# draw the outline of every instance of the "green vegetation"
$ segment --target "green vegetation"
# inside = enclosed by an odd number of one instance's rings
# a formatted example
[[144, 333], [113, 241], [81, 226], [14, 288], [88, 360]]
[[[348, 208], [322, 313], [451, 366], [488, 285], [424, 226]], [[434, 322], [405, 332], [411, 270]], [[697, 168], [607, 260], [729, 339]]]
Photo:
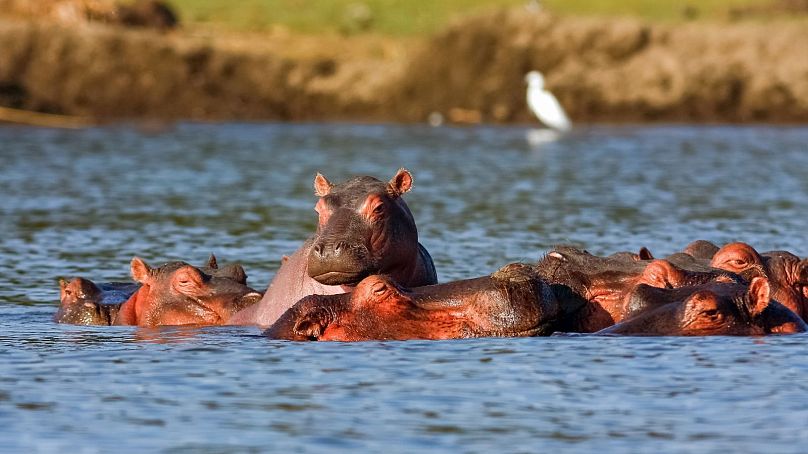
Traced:
[[[169, 0], [179, 9], [181, 16], [186, 23], [207, 23], [239, 30], [265, 30], [275, 24], [280, 24], [293, 30], [308, 33], [339, 31], [350, 33], [369, 31], [392, 35], [416, 35], [434, 32], [454, 17], [485, 9], [527, 5], [531, 0], [237, 0]], [[629, 15], [655, 20], [680, 20], [684, 18], [723, 18], [731, 8], [770, 4], [773, 0], [540, 0], [540, 4], [550, 10], [560, 14], [591, 15]]]
[[753, 6], [761, 6], [773, 3], [771, 0], [633, 0], [548, 0], [544, 3], [550, 9], [558, 13], [582, 15], [623, 15], [640, 17], [652, 20], [679, 20], [687, 18], [700, 18], [715, 19], [727, 17], [729, 11], [734, 8], [741, 8]]

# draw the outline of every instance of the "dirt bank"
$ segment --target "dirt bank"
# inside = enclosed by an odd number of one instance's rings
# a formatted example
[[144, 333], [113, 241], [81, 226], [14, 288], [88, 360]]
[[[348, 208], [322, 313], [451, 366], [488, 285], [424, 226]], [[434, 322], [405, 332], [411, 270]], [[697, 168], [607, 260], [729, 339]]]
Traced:
[[499, 121], [525, 121], [529, 119], [524, 100], [524, 74], [532, 68], [544, 72], [548, 86], [576, 121], [608, 122], [619, 121], [808, 122], [808, 28], [804, 23], [718, 24], [651, 25], [633, 20], [572, 19], [512, 10], [469, 19], [455, 24], [432, 40], [423, 52], [415, 57], [402, 81], [402, 89], [396, 101], [405, 120], [423, 119], [430, 111], [446, 112], [453, 107], [480, 111], [484, 119]]
[[[292, 58], [280, 51], [233, 44], [225, 40], [213, 41], [207, 38], [175, 34], [168, 36], [150, 31], [133, 31], [101, 26], [88, 26], [80, 30], [28, 23], [7, 22], [0, 25], [0, 105], [52, 113], [89, 116], [111, 119], [137, 118], [226, 120], [231, 119], [309, 120], [328, 118], [350, 118], [354, 115], [375, 112], [374, 98], [364, 92], [371, 89], [374, 77], [362, 58], [341, 62], [316, 55]], [[353, 86], [353, 78], [360, 78], [364, 83]]]
[[458, 22], [425, 43], [391, 42], [374, 38], [305, 37], [301, 39], [281, 33], [255, 36], [201, 35], [190, 32], [161, 33], [93, 25], [78, 29], [24, 22], [0, 22], [0, 105], [52, 113], [92, 116], [108, 119], [140, 118], [225, 120], [229, 119], [422, 121], [432, 112], [460, 111], [493, 123], [530, 121], [524, 102], [524, 73], [534, 68], [544, 72], [549, 86], [576, 121], [599, 122], [639, 121], [808, 122], [808, 46], [808, 27], [803, 23], [648, 25], [637, 21], [561, 18], [519, 9], [484, 15]]

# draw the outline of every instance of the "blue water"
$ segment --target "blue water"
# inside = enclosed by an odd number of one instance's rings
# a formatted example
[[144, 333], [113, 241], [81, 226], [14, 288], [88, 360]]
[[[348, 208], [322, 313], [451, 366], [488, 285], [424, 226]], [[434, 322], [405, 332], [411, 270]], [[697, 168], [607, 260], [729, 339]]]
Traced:
[[282, 255], [292, 252], [316, 226], [312, 178], [318, 170], [335, 182], [361, 173], [388, 179], [402, 166], [413, 171], [416, 186], [406, 198], [416, 218], [422, 242], [434, 256], [441, 282], [487, 274], [509, 261], [535, 260], [555, 243], [574, 243], [601, 254], [646, 247], [663, 256], [700, 237], [720, 243], [742, 239], [761, 250], [784, 249], [808, 255], [805, 206], [808, 201], [808, 127], [587, 127], [555, 142], [530, 146], [524, 128], [444, 128], [337, 125], [255, 125], [182, 125], [161, 131], [119, 127], [68, 132], [17, 127], [0, 127], [0, 325], [0, 452], [253, 452], [276, 451], [493, 452], [805, 452], [808, 441], [807, 335], [759, 338], [606, 338], [577, 336], [525, 339], [485, 339], [437, 342], [295, 343], [265, 340], [256, 328], [148, 329], [54, 325], [50, 320], [58, 300], [57, 278], [78, 275], [101, 281], [127, 280], [129, 259], [136, 254], [154, 265], [177, 258], [201, 264], [212, 251], [224, 262], [243, 262], [254, 287], [266, 286]]

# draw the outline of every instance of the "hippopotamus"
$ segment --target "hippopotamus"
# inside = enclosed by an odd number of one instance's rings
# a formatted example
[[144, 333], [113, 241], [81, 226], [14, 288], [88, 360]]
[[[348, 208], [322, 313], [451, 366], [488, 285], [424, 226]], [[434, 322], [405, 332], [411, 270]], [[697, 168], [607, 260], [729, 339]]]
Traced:
[[554, 331], [556, 321], [565, 316], [565, 309], [559, 305], [548, 285], [542, 281], [532, 265], [513, 263], [506, 266], [489, 276], [409, 289], [400, 285], [388, 276], [372, 275], [362, 280], [351, 293], [332, 295], [310, 295], [300, 300], [264, 333], [271, 338], [294, 340], [330, 340], [341, 341], [469, 338], [478, 337], [511, 337], [549, 335]]
[[[666, 260], [671, 261], [676, 264], [675, 260], [682, 261], [683, 256], [688, 258], [683, 263], [695, 262], [707, 264], [713, 256], [720, 248], [713, 243], [706, 240], [697, 240], [690, 243], [681, 251], [665, 257]], [[648, 248], [642, 247], [638, 253], [623, 251], [608, 256], [614, 258], [640, 260], [654, 260], [655, 256]]]
[[[713, 256], [720, 248], [713, 243], [706, 240], [697, 240], [690, 243], [681, 251], [672, 254], [663, 258], [678, 265], [679, 261], [686, 267], [691, 263], [697, 263], [701, 265], [708, 265]], [[607, 257], [621, 259], [629, 259], [637, 261], [644, 260], [654, 260], [655, 256], [647, 247], [641, 247], [637, 253], [627, 251], [623, 251], [612, 254]]]
[[771, 283], [773, 298], [792, 310], [804, 320], [808, 320], [808, 259], [801, 259], [792, 253], [784, 251], [772, 251], [760, 253], [747, 243], [735, 242], [724, 246], [714, 254], [711, 262], [712, 266], [739, 274], [748, 281], [755, 277], [767, 277]]
[[628, 309], [628, 302], [632, 292], [637, 285], [642, 284], [664, 288], [675, 288], [709, 282], [740, 282], [739, 278], [732, 273], [707, 267], [703, 269], [691, 269], [678, 266], [666, 260], [639, 260], [622, 255], [615, 257], [598, 257], [580, 249], [568, 246], [559, 246], [550, 251], [537, 265], [538, 273], [551, 287], [561, 303], [585, 303], [582, 309], [573, 317], [568, 318], [561, 330], [568, 332], [594, 332], [612, 325], [624, 319]]
[[136, 257], [131, 260], [131, 273], [134, 280], [143, 285], [122, 305], [114, 322], [115, 325], [127, 325], [150, 326], [195, 324], [218, 325], [226, 323], [236, 312], [258, 302], [262, 295], [251, 288], [234, 279], [207, 274], [200, 269], [185, 262], [178, 261], [170, 262], [153, 269], [142, 259]]
[[437, 283], [436, 269], [428, 252], [418, 241], [418, 234], [414, 218], [402, 196], [411, 189], [413, 178], [409, 171], [401, 169], [386, 183], [369, 176], [360, 176], [340, 184], [332, 184], [319, 172], [314, 179], [315, 195], [319, 197], [314, 210], [320, 215], [316, 233], [282, 263], [259, 304], [237, 314], [230, 320], [231, 324], [268, 326], [275, 322], [285, 311], [304, 297], [312, 294], [327, 295], [349, 292], [363, 279], [374, 274], [384, 274], [405, 287], [415, 287]]
[[653, 307], [608, 328], [602, 330], [595, 334], [682, 336], [783, 334], [805, 332], [808, 328], [805, 322], [790, 310], [772, 299], [769, 281], [762, 277], [755, 277], [748, 285], [744, 283], [711, 283], [678, 289], [662, 289], [640, 284], [635, 295], [635, 300], [644, 300]]
[[653, 260], [654, 256], [649, 249], [645, 247], [641, 247], [638, 252], [624, 251], [616, 252], [606, 257], [619, 260], [639, 261], [646, 260]]
[[[53, 319], [58, 323], [89, 325], [110, 325], [114, 323], [121, 305], [125, 302], [141, 287], [141, 283], [110, 282], [97, 284], [90, 280], [82, 277], [76, 277], [69, 281], [60, 278], [60, 307]], [[248, 276], [240, 264], [230, 264], [220, 268], [215, 255], [211, 254], [206, 264], [200, 268], [204, 273], [209, 275], [233, 280], [238, 283], [246, 285]]]
[[687, 254], [697, 259], [710, 260], [720, 248], [712, 242], [705, 240], [697, 240], [688, 244], [681, 252]]
[[140, 284], [117, 282], [97, 284], [87, 279], [81, 277], [77, 277], [68, 281], [59, 279], [60, 291], [60, 307], [53, 319], [56, 323], [61, 323], [81, 325], [112, 325], [122, 304], [128, 299], [140, 288]]

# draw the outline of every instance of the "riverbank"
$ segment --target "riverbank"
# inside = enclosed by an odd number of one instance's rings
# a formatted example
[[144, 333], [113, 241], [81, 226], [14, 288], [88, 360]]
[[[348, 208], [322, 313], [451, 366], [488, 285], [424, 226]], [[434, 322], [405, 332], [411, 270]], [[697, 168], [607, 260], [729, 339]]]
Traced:
[[808, 47], [808, 28], [803, 21], [657, 23], [635, 19], [575, 18], [517, 8], [482, 14], [456, 21], [430, 38], [395, 38], [365, 34], [356, 36], [328, 34], [302, 36], [282, 29], [254, 34], [187, 31], [163, 32], [116, 28], [94, 23], [80, 29], [6, 19], [0, 26], [0, 106], [113, 121], [132, 119], [167, 120], [393, 121], [420, 122], [436, 111], [449, 120], [510, 123], [531, 121], [524, 100], [524, 74], [533, 68], [545, 72], [548, 84], [576, 122], [750, 122], [795, 123], [808, 122]]

